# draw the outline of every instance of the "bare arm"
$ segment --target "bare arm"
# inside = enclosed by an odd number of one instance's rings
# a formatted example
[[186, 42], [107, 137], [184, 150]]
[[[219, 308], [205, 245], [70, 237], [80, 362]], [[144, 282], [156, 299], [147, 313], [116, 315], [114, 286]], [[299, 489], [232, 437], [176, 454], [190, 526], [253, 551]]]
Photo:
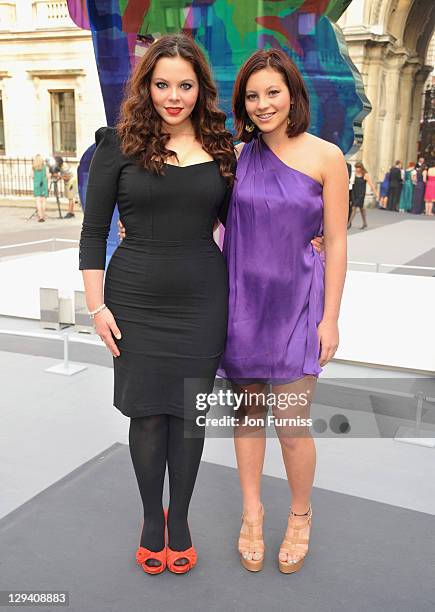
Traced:
[[347, 267], [347, 229], [348, 207], [348, 174], [345, 159], [340, 149], [335, 146], [330, 146], [324, 163], [323, 178], [323, 191], [324, 213], [323, 223], [324, 229], [325, 263], [325, 297], [323, 318], [318, 327], [319, 341], [321, 346], [320, 365], [325, 365], [334, 355], [339, 343], [338, 322], [340, 307]]
[[369, 174], [367, 173], [366, 172], [365, 178], [369, 185], [372, 191], [375, 195], [378, 201], [380, 199], [380, 195], [377, 190]]

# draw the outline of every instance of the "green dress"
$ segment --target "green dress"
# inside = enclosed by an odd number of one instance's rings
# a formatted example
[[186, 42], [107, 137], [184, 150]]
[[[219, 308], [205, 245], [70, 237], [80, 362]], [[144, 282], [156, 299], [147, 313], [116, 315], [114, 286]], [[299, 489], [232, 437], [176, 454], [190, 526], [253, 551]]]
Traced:
[[412, 207], [414, 188], [414, 184], [412, 183], [411, 176], [412, 170], [405, 170], [405, 178], [402, 189], [400, 197], [399, 206], [399, 210], [410, 211]]
[[44, 164], [41, 169], [34, 169], [33, 186], [34, 197], [48, 197], [48, 189], [46, 171], [46, 167]]

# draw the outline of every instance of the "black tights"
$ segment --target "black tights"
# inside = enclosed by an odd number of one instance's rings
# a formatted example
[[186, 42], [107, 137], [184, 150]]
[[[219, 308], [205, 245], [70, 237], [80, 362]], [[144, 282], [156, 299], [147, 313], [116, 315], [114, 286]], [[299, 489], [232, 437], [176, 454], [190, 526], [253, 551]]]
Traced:
[[[204, 428], [196, 425], [194, 421], [186, 422], [181, 418], [164, 414], [130, 419], [129, 438], [130, 452], [143, 505], [144, 521], [140, 545], [152, 551], [161, 551], [164, 546], [164, 517], [162, 501], [165, 472], [168, 464], [170, 500], [168, 515], [168, 544], [172, 550], [185, 550], [192, 545], [188, 524], [188, 510], [196, 479], [204, 445]], [[161, 565], [157, 560], [149, 559], [147, 565]], [[190, 427], [191, 436], [185, 433], [185, 425]], [[188, 560], [177, 563], [182, 565]]]

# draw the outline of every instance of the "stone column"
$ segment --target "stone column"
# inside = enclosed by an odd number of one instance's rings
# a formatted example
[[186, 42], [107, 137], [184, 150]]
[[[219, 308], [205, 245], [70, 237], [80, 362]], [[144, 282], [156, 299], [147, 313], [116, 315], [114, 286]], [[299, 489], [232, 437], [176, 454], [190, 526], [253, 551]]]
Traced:
[[385, 62], [386, 76], [386, 100], [385, 115], [382, 132], [378, 135], [379, 165], [380, 168], [390, 168], [395, 161], [394, 156], [396, 149], [396, 144], [400, 123], [400, 107], [398, 102], [399, 86], [399, 82], [402, 68], [408, 56], [403, 51], [396, 53], [390, 48]]
[[412, 154], [410, 160], [408, 157], [410, 149], [410, 131], [412, 111], [412, 99], [414, 87], [414, 81], [415, 75], [419, 68], [418, 58], [415, 58], [403, 66], [401, 74], [400, 93], [400, 97], [397, 101], [400, 111], [400, 121], [394, 153], [394, 157], [403, 160], [404, 168], [407, 168], [408, 162], [414, 160], [415, 153]]
[[383, 75], [384, 71], [383, 67], [387, 44], [385, 41], [370, 41], [367, 46], [367, 55], [368, 63], [367, 68], [366, 93], [372, 105], [372, 111], [364, 121], [363, 163], [371, 175], [373, 180], [376, 181], [380, 179], [379, 160], [379, 128], [383, 107], [382, 99], [383, 95], [382, 88]]
[[420, 128], [420, 123], [422, 115], [423, 95], [423, 89], [427, 78], [431, 71], [432, 67], [430, 66], [423, 66], [416, 74], [414, 78], [414, 83], [412, 97], [412, 111], [410, 121], [409, 129], [408, 148], [407, 153], [408, 159], [416, 161], [418, 152], [418, 144]]

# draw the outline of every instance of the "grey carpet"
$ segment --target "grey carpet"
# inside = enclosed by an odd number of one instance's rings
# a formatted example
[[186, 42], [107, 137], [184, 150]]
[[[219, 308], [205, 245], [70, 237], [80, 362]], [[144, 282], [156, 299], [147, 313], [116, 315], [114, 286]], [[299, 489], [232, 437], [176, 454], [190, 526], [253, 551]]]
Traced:
[[[321, 489], [313, 490], [313, 523], [309, 554], [301, 571], [293, 575], [281, 575], [276, 566], [276, 554], [284, 531], [289, 500], [287, 483], [280, 479], [264, 476], [266, 562], [263, 572], [252, 574], [240, 567], [235, 545], [240, 523], [240, 497], [237, 472], [233, 469], [205, 463], [201, 465], [191, 510], [192, 537], [199, 554], [198, 566], [187, 575], [178, 576], [167, 572], [157, 576], [147, 576], [133, 560], [140, 528], [140, 503], [127, 445], [115, 444], [5, 517], [0, 522], [0, 548], [1, 552], [0, 589], [61, 589], [69, 591], [69, 612], [112, 612], [175, 609], [179, 611], [211, 610], [242, 611], [262, 610], [281, 611], [400, 611], [429, 612], [435, 609], [433, 570], [435, 563], [434, 516]], [[39, 610], [57, 610], [53, 605]]]

